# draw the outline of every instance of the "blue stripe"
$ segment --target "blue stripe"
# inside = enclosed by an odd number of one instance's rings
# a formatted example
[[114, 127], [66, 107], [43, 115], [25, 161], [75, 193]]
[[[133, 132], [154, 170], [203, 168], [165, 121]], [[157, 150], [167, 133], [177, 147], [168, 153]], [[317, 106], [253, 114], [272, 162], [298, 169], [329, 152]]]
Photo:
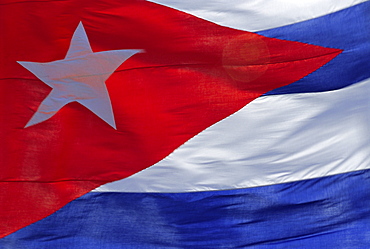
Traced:
[[318, 70], [306, 77], [292, 84], [269, 92], [265, 95], [310, 92], [318, 92], [339, 89], [370, 77], [370, 1], [366, 2], [332, 14], [279, 28], [259, 32], [259, 34], [269, 37], [301, 42], [316, 45], [345, 50], [338, 56]]
[[7, 248], [135, 248], [230, 248], [250, 246], [261, 248], [370, 248], [370, 170], [366, 170], [322, 178], [269, 186], [236, 190], [171, 194], [167, 193], [90, 193], [70, 203], [54, 214], [40, 221], [14, 233], [0, 240], [0, 248]]

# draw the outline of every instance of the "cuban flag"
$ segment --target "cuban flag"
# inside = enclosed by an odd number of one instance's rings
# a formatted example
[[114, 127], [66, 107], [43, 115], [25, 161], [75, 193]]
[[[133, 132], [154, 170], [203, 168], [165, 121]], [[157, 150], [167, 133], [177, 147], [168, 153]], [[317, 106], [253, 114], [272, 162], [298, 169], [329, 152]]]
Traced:
[[370, 2], [366, 0], [273, 0], [186, 1], [174, 0], [98, 0], [32, 1], [2, 0], [0, 11], [0, 92], [1, 96], [0, 109], [0, 248], [366, 248], [370, 248]]

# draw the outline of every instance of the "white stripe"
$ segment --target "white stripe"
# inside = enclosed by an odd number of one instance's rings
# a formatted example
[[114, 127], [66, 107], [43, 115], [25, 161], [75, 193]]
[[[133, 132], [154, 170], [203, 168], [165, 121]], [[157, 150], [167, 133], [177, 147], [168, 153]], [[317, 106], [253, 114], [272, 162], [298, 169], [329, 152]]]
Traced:
[[221, 25], [237, 29], [252, 31], [258, 31], [282, 26], [314, 18], [335, 12], [362, 2], [366, 2], [368, 0], [262, 0], [209, 0], [205, 1], [195, 0], [149, 0], [149, 1], [174, 8]]
[[268, 185], [314, 178], [370, 168], [370, 79], [363, 82], [339, 90], [320, 93], [308, 93], [260, 97], [236, 113], [208, 128], [184, 144], [163, 160], [155, 165], [128, 178], [101, 186], [96, 191], [143, 192], [180, 192], [242, 188]]

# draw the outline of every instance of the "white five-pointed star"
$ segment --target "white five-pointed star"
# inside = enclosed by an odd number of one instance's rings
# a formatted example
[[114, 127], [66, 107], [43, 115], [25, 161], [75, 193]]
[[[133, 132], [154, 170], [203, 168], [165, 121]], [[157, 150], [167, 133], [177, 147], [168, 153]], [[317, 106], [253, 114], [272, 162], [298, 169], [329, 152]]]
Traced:
[[70, 46], [65, 59], [46, 63], [28, 62], [17, 62], [31, 72], [41, 80], [52, 88], [51, 92], [42, 102], [35, 113], [26, 125], [26, 127], [42, 122], [50, 118], [60, 110], [65, 105], [72, 102], [78, 102], [90, 110], [116, 130], [116, 126], [110, 99], [105, 83], [110, 76], [123, 62], [136, 53], [143, 52], [143, 50], [136, 50], [132, 49], [122, 50], [114, 50], [94, 53], [91, 48], [85, 31], [81, 21], [73, 35]]

